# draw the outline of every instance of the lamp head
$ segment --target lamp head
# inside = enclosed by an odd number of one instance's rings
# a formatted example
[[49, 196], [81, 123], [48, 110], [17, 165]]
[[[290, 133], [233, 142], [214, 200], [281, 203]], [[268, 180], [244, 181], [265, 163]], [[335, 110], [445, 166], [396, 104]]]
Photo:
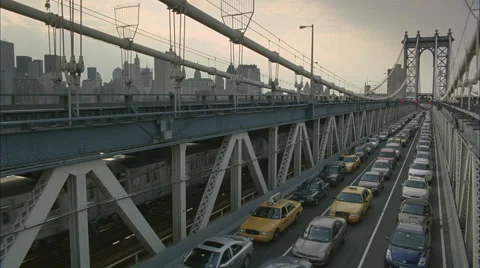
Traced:
[[307, 26], [299, 26], [299, 29], [303, 29], [308, 27]]

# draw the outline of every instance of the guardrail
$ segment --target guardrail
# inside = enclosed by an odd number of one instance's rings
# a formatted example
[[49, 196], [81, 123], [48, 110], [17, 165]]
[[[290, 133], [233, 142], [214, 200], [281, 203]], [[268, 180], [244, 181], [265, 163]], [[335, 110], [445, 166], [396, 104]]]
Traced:
[[[124, 263], [133, 259], [135, 264], [137, 264], [139, 260], [140, 260], [139, 255], [147, 251], [144, 250], [146, 249], [142, 249], [122, 258], [107, 266], [105, 267], [108, 268], [113, 268]], [[224, 214], [224, 212], [229, 210], [231, 205], [229, 204], [228, 204], [213, 212], [212, 211], [211, 217], [220, 216], [221, 218]], [[249, 201], [253, 200], [256, 196], [256, 192], [254, 191], [242, 197], [241, 201], [242, 205]], [[173, 237], [173, 233], [171, 233], [161, 238], [162, 243], [163, 242], [167, 241]], [[194, 223], [191, 223], [186, 226], [187, 229], [191, 227]], [[291, 174], [293, 173], [288, 173]]]

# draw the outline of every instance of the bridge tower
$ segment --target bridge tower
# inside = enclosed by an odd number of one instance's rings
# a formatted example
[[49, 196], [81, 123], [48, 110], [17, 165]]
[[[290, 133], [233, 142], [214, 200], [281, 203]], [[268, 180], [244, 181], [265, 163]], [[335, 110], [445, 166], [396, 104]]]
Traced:
[[446, 92], [448, 84], [449, 69], [451, 50], [451, 45], [454, 40], [452, 36], [453, 35], [450, 28], [446, 36], [439, 36], [437, 29], [432, 37], [422, 37], [418, 30], [416, 37], [408, 37], [408, 32], [405, 32], [405, 37], [402, 42], [404, 45], [404, 64], [406, 71], [406, 93], [407, 97], [418, 97], [420, 65], [420, 59], [422, 52], [427, 50], [433, 53], [433, 61], [432, 65], [434, 69], [434, 73], [433, 82], [434, 86], [433, 91], [433, 97], [436, 98], [439, 93], [441, 97]]

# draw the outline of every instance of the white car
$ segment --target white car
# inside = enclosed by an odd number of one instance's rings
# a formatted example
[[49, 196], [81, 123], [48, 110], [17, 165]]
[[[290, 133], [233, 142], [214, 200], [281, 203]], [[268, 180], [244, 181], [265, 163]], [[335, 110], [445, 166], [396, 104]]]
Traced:
[[426, 181], [422, 178], [416, 177], [410, 177], [403, 183], [401, 184], [403, 185], [402, 192], [402, 200], [409, 199], [418, 199], [427, 200], [429, 199], [430, 187]]
[[371, 144], [372, 144], [375, 149], [378, 148], [379, 144], [379, 142], [380, 142], [378, 138], [368, 138], [366, 142], [370, 143]]
[[382, 141], [386, 141], [388, 139], [389, 133], [387, 132], [380, 132], [379, 135], [379, 139]]
[[424, 178], [427, 182], [431, 182], [432, 181], [433, 173], [433, 168], [431, 162], [430, 164], [430, 160], [421, 158], [416, 158], [412, 164], [410, 166], [408, 173], [409, 177], [411, 176]]

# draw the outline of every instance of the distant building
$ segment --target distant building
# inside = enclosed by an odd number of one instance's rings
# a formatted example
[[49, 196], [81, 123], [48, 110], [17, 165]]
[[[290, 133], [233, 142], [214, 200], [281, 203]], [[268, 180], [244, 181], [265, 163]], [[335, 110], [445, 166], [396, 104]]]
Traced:
[[141, 92], [146, 94], [150, 94], [152, 92], [153, 86], [153, 73], [152, 69], [148, 68], [141, 68], [140, 71], [140, 78], [138, 87]]
[[[234, 81], [230, 79], [226, 79], [225, 84], [226, 93], [229, 94], [234, 94], [236, 89], [236, 85]], [[230, 74], [234, 75], [236, 74], [236, 70], [234, 66], [231, 64], [230, 64], [227, 69], [226, 72]]]
[[[155, 94], [168, 94], [169, 92], [173, 92], [173, 82], [171, 78], [172, 66], [171, 62], [156, 58], [154, 60], [154, 85], [152, 93]], [[174, 56], [175, 52], [167, 51], [166, 54]]]
[[122, 80], [122, 69], [117, 67], [117, 68], [114, 69], [112, 73], [112, 80]]
[[57, 73], [61, 72], [61, 58], [59, 55], [55, 55], [47, 54], [45, 56], [44, 54], [44, 59], [45, 73], [49, 74], [53, 73]]
[[[244, 78], [247, 78], [251, 80], [257, 81], [261, 81], [261, 77], [260, 70], [257, 66], [258, 65], [239, 65], [237, 69], [237, 74], [238, 74]], [[256, 95], [261, 94], [261, 88], [257, 86], [250, 85], [245, 83], [241, 83], [239, 86], [239, 94]]]
[[45, 100], [33, 95], [45, 93], [44, 92], [43, 86], [38, 79], [19, 78], [21, 79], [14, 79], [13, 84], [14, 82], [14, 94], [21, 96], [15, 96], [15, 104], [33, 104], [44, 103]]
[[87, 70], [87, 79], [90, 80], [95, 80], [97, 77], [97, 68], [95, 67], [88, 67]]
[[6, 41], [1, 41], [0, 39], [0, 71], [7, 72], [15, 72], [15, 59], [14, 48], [14, 44]]
[[32, 58], [28, 56], [16, 56], [16, 60], [17, 66], [16, 71], [18, 79], [19, 78], [26, 78], [28, 75], [28, 66], [31, 61], [32, 63]]
[[[406, 69], [402, 68], [401, 64], [396, 64], [394, 68], [392, 69], [388, 69], [387, 73], [389, 76], [387, 83], [387, 95], [391, 95], [392, 94], [397, 90], [398, 90], [406, 78]], [[406, 86], [404, 85], [397, 96], [398, 97], [402, 98], [406, 97]]]
[[29, 80], [30, 79], [38, 79], [43, 73], [43, 61], [39, 60], [33, 60], [35, 61], [28, 62], [28, 72], [27, 72]]
[[[16, 71], [15, 67], [15, 63], [14, 44], [9, 42], [3, 41], [0, 40], [0, 94], [13, 94], [13, 81]], [[3, 97], [0, 100], [0, 104], [5, 105], [11, 103], [11, 98]]]
[[216, 94], [225, 94], [225, 82], [223, 78], [223, 77], [216, 75], [214, 85], [215, 83], [214, 92]]
[[211, 79], [207, 78], [203, 78], [201, 77], [201, 73], [199, 70], [195, 70], [193, 78], [190, 78], [183, 80], [182, 85], [182, 94], [197, 94], [195, 93], [199, 91], [206, 92], [211, 92], [212, 90], [211, 86], [212, 86], [213, 81]]
[[371, 92], [370, 93], [371, 89], [371, 85], [367, 84], [365, 84], [364, 87], [364, 93], [365, 95], [369, 95]]

